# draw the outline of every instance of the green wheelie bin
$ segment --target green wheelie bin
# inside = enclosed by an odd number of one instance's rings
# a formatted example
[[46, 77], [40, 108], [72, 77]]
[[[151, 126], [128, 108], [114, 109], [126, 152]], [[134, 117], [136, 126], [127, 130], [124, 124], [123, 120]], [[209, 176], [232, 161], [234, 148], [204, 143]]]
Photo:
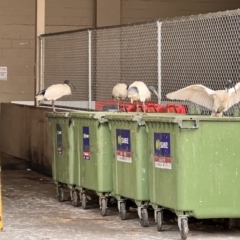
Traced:
[[148, 167], [147, 137], [147, 134], [144, 122], [141, 121], [142, 115], [135, 113], [113, 113], [115, 114], [105, 116], [109, 120], [109, 125], [111, 132], [112, 148], [114, 157], [113, 162], [113, 195], [118, 201], [118, 207], [120, 214], [122, 220], [126, 219], [126, 200], [131, 200], [136, 203], [141, 225], [145, 227], [149, 225], [147, 208], [149, 200]]
[[79, 181], [76, 187], [79, 191], [81, 201], [83, 210], [87, 208], [87, 201], [90, 197], [88, 193], [90, 190], [95, 192], [99, 197], [99, 203], [102, 216], [106, 215], [108, 199], [111, 197], [112, 187], [112, 168], [111, 145], [110, 131], [108, 125], [108, 121], [103, 117], [109, 113], [105, 112], [88, 112], [82, 113], [72, 112], [70, 114], [71, 122], [73, 129], [74, 141], [75, 145], [74, 149], [74, 153], [76, 168], [79, 168]]
[[214, 117], [197, 115], [155, 114], [148, 114], [142, 118], [147, 127], [148, 137], [148, 148], [150, 153], [149, 160], [149, 183], [150, 203], [155, 210], [155, 220], [157, 223], [157, 228], [160, 232], [162, 228], [163, 209], [168, 209], [176, 213], [178, 217], [178, 224], [182, 239], [187, 239], [188, 231], [188, 217], [192, 216], [199, 219], [216, 218], [220, 218], [224, 219], [224, 227], [228, 229], [229, 223], [229, 218], [240, 218], [240, 149], [238, 140], [240, 135], [240, 117]]
[[[69, 112], [54, 112], [46, 114], [48, 118], [51, 127], [52, 133], [52, 176], [55, 184], [56, 184], [58, 196], [58, 199], [61, 203], [65, 199], [63, 186], [67, 186], [70, 190], [71, 199], [74, 200], [72, 196], [76, 196], [75, 191], [75, 187], [79, 181], [79, 164], [76, 160], [75, 162], [74, 153], [73, 128], [69, 116]], [[73, 201], [72, 200], [73, 205], [77, 206], [79, 201]]]

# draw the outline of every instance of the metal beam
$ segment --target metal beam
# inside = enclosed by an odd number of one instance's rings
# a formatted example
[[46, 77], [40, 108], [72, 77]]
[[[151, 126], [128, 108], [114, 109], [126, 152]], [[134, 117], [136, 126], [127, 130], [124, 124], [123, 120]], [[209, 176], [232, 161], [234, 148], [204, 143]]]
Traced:
[[[36, 15], [35, 22], [35, 74], [34, 72], [35, 78], [35, 91], [34, 95], [39, 92], [40, 88], [40, 76], [42, 76], [41, 70], [40, 66], [41, 66], [42, 59], [40, 58], [44, 55], [42, 54], [41, 53], [41, 49], [42, 43], [41, 45], [41, 40], [39, 37], [40, 34], [44, 34], [45, 32], [45, 0], [35, 0], [35, 10], [36, 12], [35, 17]], [[35, 100], [35, 102], [35, 107], [37, 104]]]

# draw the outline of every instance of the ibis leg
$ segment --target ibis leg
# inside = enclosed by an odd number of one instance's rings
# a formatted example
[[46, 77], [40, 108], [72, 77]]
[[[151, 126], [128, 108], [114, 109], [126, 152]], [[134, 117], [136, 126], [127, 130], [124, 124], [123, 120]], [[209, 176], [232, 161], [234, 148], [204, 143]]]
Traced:
[[53, 112], [55, 112], [55, 104], [54, 106], [55, 101], [53, 100], [52, 99], [52, 104]]

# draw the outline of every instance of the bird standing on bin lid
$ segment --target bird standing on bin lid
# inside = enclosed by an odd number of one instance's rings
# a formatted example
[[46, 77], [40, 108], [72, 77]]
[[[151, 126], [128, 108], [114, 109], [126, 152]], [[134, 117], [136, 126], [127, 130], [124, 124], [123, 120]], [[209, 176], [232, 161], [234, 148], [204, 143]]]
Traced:
[[212, 112], [211, 116], [215, 116], [220, 117], [223, 115], [223, 112], [227, 111], [229, 108], [240, 101], [240, 82], [233, 86], [232, 80], [228, 80], [226, 84], [225, 85], [225, 90], [219, 90], [215, 91], [208, 88], [204, 86], [199, 84], [197, 85], [192, 85], [168, 94], [165, 96], [169, 99], [174, 100], [187, 100], [205, 107], [211, 110]]
[[53, 112], [55, 112], [55, 108], [54, 104], [56, 100], [66, 95], [71, 95], [71, 89], [70, 84], [76, 90], [75, 86], [68, 80], [65, 80], [63, 84], [54, 84], [50, 86], [46, 89], [41, 90], [35, 97], [37, 102], [38, 103], [43, 100], [45, 99], [49, 101], [52, 101], [52, 104]]
[[[134, 100], [135, 101], [141, 101], [143, 104], [144, 114], [146, 110], [145, 107], [145, 101], [151, 99], [151, 91], [157, 96], [160, 101], [161, 99], [156, 90], [153, 86], [147, 86], [144, 82], [140, 81], [136, 81], [130, 85], [128, 89], [128, 98], [130, 98], [132, 104]], [[137, 104], [137, 111], [138, 109], [138, 102]]]
[[118, 111], [119, 109], [119, 101], [122, 100], [123, 100], [128, 97], [127, 96], [128, 91], [127, 93], [128, 86], [124, 83], [119, 83], [115, 85], [112, 90], [112, 97], [116, 100], [118, 101]]

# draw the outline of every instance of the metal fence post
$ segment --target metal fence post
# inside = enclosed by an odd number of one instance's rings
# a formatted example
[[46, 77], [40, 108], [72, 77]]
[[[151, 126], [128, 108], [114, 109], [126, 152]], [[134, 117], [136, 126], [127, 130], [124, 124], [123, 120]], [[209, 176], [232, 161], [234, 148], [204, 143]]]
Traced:
[[44, 88], [44, 55], [43, 57], [44, 51], [44, 46], [43, 41], [44, 41], [43, 37], [40, 36], [39, 39], [40, 37], [40, 58], [39, 60], [40, 64], [39, 79], [40, 79], [39, 84], [39, 90], [45, 89]]
[[92, 35], [92, 30], [89, 30], [88, 33], [89, 38], [88, 39], [88, 49], [89, 71], [89, 83], [88, 90], [89, 94], [88, 103], [88, 108], [91, 109], [92, 105], [92, 48], [91, 43], [92, 43], [91, 39]]
[[162, 96], [160, 95], [162, 94], [161, 87], [161, 30], [162, 22], [158, 21], [157, 20], [158, 36], [158, 93], [160, 97], [160, 99], [158, 99], [158, 103], [161, 103]]

